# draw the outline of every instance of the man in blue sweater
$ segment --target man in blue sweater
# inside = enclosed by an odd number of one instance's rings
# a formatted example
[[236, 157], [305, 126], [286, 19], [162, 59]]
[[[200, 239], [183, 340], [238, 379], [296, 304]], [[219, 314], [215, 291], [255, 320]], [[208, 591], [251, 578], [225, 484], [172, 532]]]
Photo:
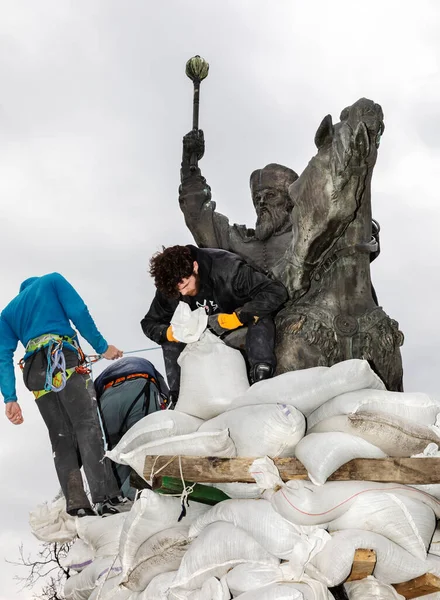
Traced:
[[97, 353], [110, 360], [120, 358], [123, 352], [108, 344], [98, 330], [83, 300], [69, 282], [57, 272], [39, 277], [33, 277], [21, 283], [20, 292], [6, 307], [0, 315], [0, 389], [4, 398], [6, 416], [15, 426], [23, 423], [22, 412], [16, 394], [13, 356], [19, 340], [26, 349], [22, 364], [25, 386], [34, 393], [38, 408], [48, 428], [58, 478], [66, 500], [66, 511], [73, 516], [95, 515], [84, 489], [80, 467], [84, 467], [92, 499], [103, 516], [119, 512], [119, 489], [107, 459], [101, 463], [104, 453], [103, 436], [98, 417], [96, 397], [89, 373], [80, 364], [85, 360], [71, 321]]

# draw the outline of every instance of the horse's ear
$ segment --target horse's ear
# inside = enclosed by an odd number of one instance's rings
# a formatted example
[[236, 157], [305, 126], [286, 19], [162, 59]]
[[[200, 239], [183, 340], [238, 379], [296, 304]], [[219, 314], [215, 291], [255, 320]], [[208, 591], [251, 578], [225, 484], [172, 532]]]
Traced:
[[327, 115], [322, 121], [315, 135], [315, 144], [318, 149], [322, 148], [333, 136], [334, 130], [332, 119], [331, 115]]

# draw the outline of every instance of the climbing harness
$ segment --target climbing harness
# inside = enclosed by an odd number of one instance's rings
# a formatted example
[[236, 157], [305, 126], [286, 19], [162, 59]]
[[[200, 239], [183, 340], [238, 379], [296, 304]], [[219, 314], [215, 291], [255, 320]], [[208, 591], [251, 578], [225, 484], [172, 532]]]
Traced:
[[[50, 392], [58, 393], [64, 389], [68, 380], [75, 372], [81, 375], [85, 375], [92, 374], [92, 366], [104, 357], [99, 354], [94, 354], [86, 355], [81, 348], [76, 338], [67, 336], [62, 336], [55, 334], [45, 334], [29, 341], [25, 349], [25, 355], [18, 363], [22, 371], [24, 371], [25, 361], [38, 351], [47, 348], [47, 364], [45, 384], [43, 390], [33, 391], [35, 399], [38, 399]], [[66, 369], [66, 365], [63, 350], [64, 347], [77, 353], [80, 365]], [[124, 352], [124, 354], [131, 354], [159, 349], [160, 346], [159, 346]], [[161, 393], [161, 409], [166, 409], [168, 400]], [[158, 388], [157, 382], [151, 377], [148, 378], [156, 384]], [[135, 376], [140, 376], [145, 377], [143, 374]]]

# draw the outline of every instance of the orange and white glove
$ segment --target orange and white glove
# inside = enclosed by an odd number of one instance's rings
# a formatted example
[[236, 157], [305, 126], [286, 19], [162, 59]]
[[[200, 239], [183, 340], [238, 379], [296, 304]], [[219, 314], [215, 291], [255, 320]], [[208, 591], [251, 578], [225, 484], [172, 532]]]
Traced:
[[168, 341], [173, 342], [178, 342], [180, 341], [176, 339], [173, 334], [173, 330], [171, 325], [167, 328], [166, 333], [166, 337]]

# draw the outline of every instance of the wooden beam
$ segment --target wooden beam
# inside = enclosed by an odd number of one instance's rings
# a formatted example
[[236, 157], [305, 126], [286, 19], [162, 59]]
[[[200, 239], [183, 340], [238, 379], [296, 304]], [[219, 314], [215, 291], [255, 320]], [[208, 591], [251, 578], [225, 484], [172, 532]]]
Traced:
[[[432, 457], [420, 458], [354, 459], [339, 468], [329, 479], [335, 481], [357, 480], [409, 484], [427, 484], [440, 483], [440, 458]], [[248, 470], [255, 459], [243, 457], [233, 458], [203, 457], [194, 457], [180, 456], [183, 474], [186, 480], [202, 483], [255, 482]], [[177, 457], [172, 458], [168, 456], [146, 456], [144, 471], [146, 478], [150, 477], [154, 464], [154, 472], [164, 467], [160, 472], [160, 476], [180, 477], [179, 461]], [[282, 480], [307, 479], [307, 472], [303, 465], [295, 458], [275, 458], [274, 462], [278, 469]]]
[[348, 582], [353, 581], [357, 581], [365, 578], [373, 574], [374, 569], [376, 564], [376, 554], [374, 550], [370, 549], [357, 549], [354, 556], [352, 569], [349, 576], [346, 581]]
[[407, 599], [418, 598], [436, 592], [440, 592], [440, 578], [435, 575], [427, 572], [426, 574], [406, 582], [394, 585], [395, 590]]

